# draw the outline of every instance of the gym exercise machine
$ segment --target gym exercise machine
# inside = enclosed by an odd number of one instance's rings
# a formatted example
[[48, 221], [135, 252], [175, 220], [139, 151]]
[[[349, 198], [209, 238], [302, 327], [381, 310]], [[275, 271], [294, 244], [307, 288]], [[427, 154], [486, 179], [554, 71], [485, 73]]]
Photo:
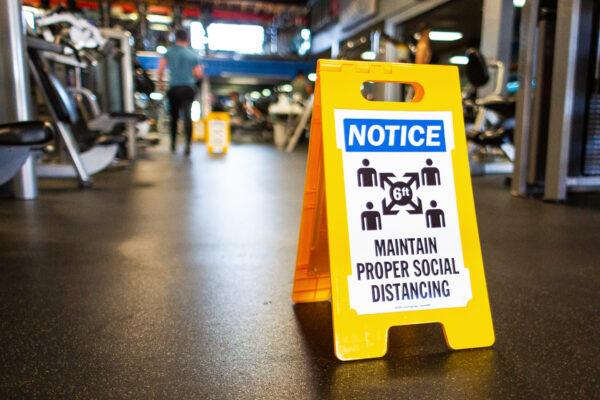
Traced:
[[28, 47], [29, 63], [32, 75], [44, 98], [46, 106], [56, 130], [59, 139], [57, 147], [58, 155], [58, 162], [43, 162], [38, 164], [38, 176], [49, 178], [78, 178], [81, 187], [89, 187], [92, 183], [92, 175], [106, 168], [115, 158], [119, 144], [124, 143], [125, 139], [118, 130], [104, 131], [93, 130], [81, 123], [81, 118], [78, 108], [70, 94], [58, 78], [50, 69], [44, 58], [44, 53], [53, 52], [60, 55], [63, 51], [63, 47], [37, 38], [28, 38]]
[[[107, 113], [112, 113], [131, 114], [135, 112], [135, 106], [134, 65], [133, 58], [135, 55], [133, 47], [133, 39], [131, 34], [127, 31], [117, 28], [102, 28], [101, 32], [104, 37], [113, 44], [114, 48], [118, 49], [118, 56], [107, 57], [103, 60], [102, 65], [104, 81], [103, 96], [104, 101], [102, 109]], [[126, 133], [128, 139], [127, 144], [127, 158], [131, 160], [135, 158], [136, 152], [136, 135], [137, 131], [144, 131], [144, 127], [136, 127], [136, 123], [142, 124], [147, 123], [147, 118], [140, 118], [138, 114], [135, 118], [128, 119]]]
[[[79, 60], [85, 58], [91, 58], [94, 66], [99, 69], [99, 78], [94, 80], [100, 83], [93, 91], [100, 94], [101, 109], [106, 110], [105, 116], [111, 113], [121, 113], [119, 122], [126, 123], [126, 134], [128, 138], [126, 155], [129, 160], [135, 159], [136, 147], [136, 135], [138, 131], [145, 135], [148, 123], [146, 118], [140, 119], [138, 115], [128, 118], [122, 114], [134, 113], [135, 109], [134, 92], [133, 39], [130, 33], [119, 28], [97, 28], [81, 16], [60, 7], [35, 21], [45, 40], [53, 43], [68, 44], [65, 48], [66, 54], [72, 53]], [[81, 66], [78, 70], [79, 77], [74, 88], [81, 89]], [[94, 57], [89, 54], [90, 49], [96, 52], [102, 57]]]
[[[505, 80], [505, 68], [503, 63], [499, 61], [488, 61], [475, 49], [471, 48], [467, 52], [468, 62], [466, 66], [466, 75], [471, 87], [467, 94], [463, 93], [463, 102], [465, 110], [466, 132], [470, 144], [469, 157], [472, 175], [491, 174], [510, 174], [512, 170], [512, 162], [514, 158], [514, 149], [512, 141], [515, 119], [515, 100], [503, 95], [503, 84]], [[482, 88], [490, 82], [489, 70], [495, 70], [495, 76], [494, 89], [492, 93], [481, 98], [477, 98], [477, 89]], [[468, 115], [474, 115], [474, 121], [468, 121]]]
[[[53, 43], [32, 39], [29, 51], [35, 78], [44, 95], [46, 102], [60, 138], [59, 162], [42, 163], [38, 173], [45, 177], [78, 177], [81, 186], [89, 186], [92, 182], [90, 176], [111, 164], [117, 153], [131, 159], [135, 156], [138, 132], [143, 136], [149, 129], [149, 123], [144, 115], [135, 113], [133, 76], [132, 39], [129, 33], [120, 29], [99, 29], [60, 6], [57, 11], [50, 13], [36, 21], [42, 36]], [[64, 83], [70, 83], [66, 96], [66, 88], [57, 77], [57, 66], [66, 69]], [[102, 112], [96, 94], [84, 86], [89, 86], [99, 92], [101, 101], [108, 112]], [[151, 138], [140, 137], [139, 141], [152, 145], [157, 143]], [[121, 134], [126, 134], [128, 139], [124, 141]], [[71, 166], [63, 161], [69, 158]], [[58, 103], [52, 99], [61, 99]], [[74, 98], [76, 105], [71, 104]], [[52, 48], [52, 44], [60, 46]]]
[[61, 6], [36, 20], [36, 26], [40, 29], [41, 33], [46, 41], [57, 44], [62, 42], [61, 37], [67, 35], [75, 50], [88, 49], [98, 49], [102, 52], [109, 43], [102, 35], [99, 29], [93, 25], [81, 16], [75, 15], [71, 12], [67, 11]]
[[594, 0], [528, 0], [522, 11], [519, 65], [520, 89], [517, 97], [515, 143], [516, 150], [511, 192], [518, 197], [541, 193], [547, 201], [565, 201], [569, 191], [596, 190], [600, 188], [600, 145], [600, 131], [598, 123], [598, 87], [600, 83], [599, 34], [600, 5]]

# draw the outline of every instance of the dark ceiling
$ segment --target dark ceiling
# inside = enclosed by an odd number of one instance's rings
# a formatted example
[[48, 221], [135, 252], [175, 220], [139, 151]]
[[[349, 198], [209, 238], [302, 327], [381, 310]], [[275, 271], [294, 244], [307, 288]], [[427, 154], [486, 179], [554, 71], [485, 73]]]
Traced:
[[308, 0], [260, 0], [271, 3], [290, 4], [293, 5], [305, 6], [308, 4]]
[[[265, 3], [288, 5], [307, 6], [308, 4], [308, 0], [259, 0], [260, 2]], [[186, 0], [187, 2], [194, 3], [210, 3], [214, 4], [219, 2], [218, 1], [212, 0]], [[251, 0], [246, 0], [246, 2], [250, 3], [254, 2]]]
[[454, 42], [432, 42], [433, 55], [444, 55], [456, 52], [457, 54], [469, 47], [478, 47], [480, 42], [483, 0], [453, 0], [411, 20], [401, 23], [401, 31], [407, 36], [419, 31], [421, 26], [425, 25], [433, 30], [462, 32], [463, 36], [461, 40]]

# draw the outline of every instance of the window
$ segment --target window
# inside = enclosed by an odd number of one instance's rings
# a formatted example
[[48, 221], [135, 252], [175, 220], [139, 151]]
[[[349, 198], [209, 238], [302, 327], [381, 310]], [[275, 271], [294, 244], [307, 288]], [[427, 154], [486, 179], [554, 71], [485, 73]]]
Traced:
[[212, 23], [207, 27], [208, 37], [208, 45], [210, 50], [217, 51], [229, 51], [246, 54], [263, 54], [264, 32], [264, 27], [257, 25], [227, 24], [228, 23]]
[[203, 49], [206, 42], [207, 42], [206, 33], [203, 24], [200, 22], [195, 21], [190, 23], [190, 44], [192, 48], [197, 49]]

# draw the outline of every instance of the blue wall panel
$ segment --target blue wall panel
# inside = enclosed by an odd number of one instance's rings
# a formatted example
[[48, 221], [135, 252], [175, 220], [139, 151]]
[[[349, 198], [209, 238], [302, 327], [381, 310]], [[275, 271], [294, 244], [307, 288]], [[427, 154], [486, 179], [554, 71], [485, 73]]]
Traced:
[[[242, 60], [224, 59], [206, 58], [201, 61], [204, 66], [205, 74], [210, 77], [223, 76], [231, 77], [236, 76], [243, 76], [271, 78], [276, 78], [284, 80], [290, 80], [295, 76], [298, 71], [302, 71], [306, 74], [315, 72], [315, 62], [275, 60]], [[143, 68], [151, 70], [158, 68], [160, 56], [146, 53], [147, 54], [138, 54], [137, 58]]]

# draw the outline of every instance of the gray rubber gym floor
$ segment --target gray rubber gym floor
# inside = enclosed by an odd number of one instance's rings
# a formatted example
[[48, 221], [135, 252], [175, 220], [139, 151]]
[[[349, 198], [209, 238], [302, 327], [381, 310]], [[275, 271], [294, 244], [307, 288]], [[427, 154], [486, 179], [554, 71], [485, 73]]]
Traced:
[[305, 399], [508, 399], [600, 399], [600, 196], [576, 196], [568, 206], [511, 198], [500, 177], [475, 178], [475, 193], [487, 278], [497, 338], [494, 348], [454, 352], [445, 349], [441, 328], [436, 325], [392, 329], [386, 358], [346, 363], [337, 362], [333, 353], [329, 303], [293, 306], [290, 300], [306, 153], [284, 154], [266, 145], [238, 145], [223, 159], [210, 159], [201, 147], [195, 147], [191, 161], [156, 149], [131, 168], [100, 174], [93, 190], [79, 191], [73, 182], [44, 182], [37, 202], [0, 200], [0, 398], [99, 398]]

